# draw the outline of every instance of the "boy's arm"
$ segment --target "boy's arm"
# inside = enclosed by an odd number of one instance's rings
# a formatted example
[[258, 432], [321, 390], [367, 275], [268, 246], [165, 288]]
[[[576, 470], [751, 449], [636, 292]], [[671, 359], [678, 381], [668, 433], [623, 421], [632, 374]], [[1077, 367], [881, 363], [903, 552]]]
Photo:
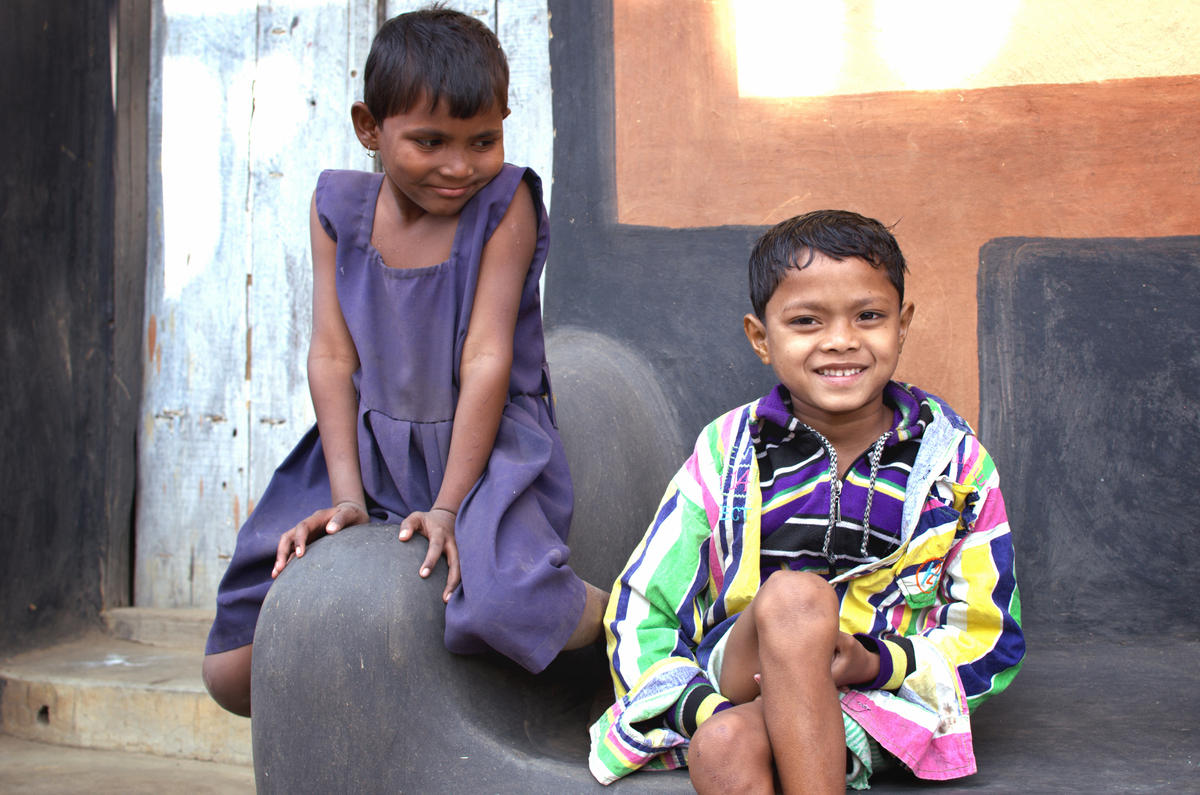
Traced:
[[673, 660], [701, 671], [695, 661], [693, 649], [703, 631], [701, 609], [694, 603], [707, 586], [707, 542], [709, 531], [704, 510], [689, 500], [679, 488], [678, 479], [686, 474], [682, 469], [666, 493], [651, 525], [616, 581], [605, 618], [610, 663], [616, 695], [620, 697], [635, 689], [651, 668], [665, 660]]
[[617, 701], [592, 727], [592, 751], [589, 764], [595, 777], [605, 784], [644, 765], [674, 768], [683, 764], [680, 733], [668, 730], [669, 717], [691, 701], [699, 717], [712, 713], [720, 696], [705, 697], [695, 688], [708, 682], [693, 653], [704, 632], [704, 610], [714, 596], [709, 593], [708, 541], [711, 534], [701, 474], [695, 454], [671, 482], [652, 523], [616, 581], [605, 617], [609, 659]]
[[934, 604], [914, 614], [913, 621], [919, 635], [878, 641], [885, 668], [890, 666], [895, 686], [921, 665], [917, 637], [930, 641], [943, 658], [957, 670], [971, 709], [990, 696], [1002, 691], [1019, 671], [1024, 652], [1019, 593], [1016, 582], [1013, 549], [1004, 501], [994, 463], [975, 436], [967, 436], [960, 445], [955, 461], [958, 483], [971, 484], [971, 494], [965, 507], [966, 532], [956, 540], [945, 558]]

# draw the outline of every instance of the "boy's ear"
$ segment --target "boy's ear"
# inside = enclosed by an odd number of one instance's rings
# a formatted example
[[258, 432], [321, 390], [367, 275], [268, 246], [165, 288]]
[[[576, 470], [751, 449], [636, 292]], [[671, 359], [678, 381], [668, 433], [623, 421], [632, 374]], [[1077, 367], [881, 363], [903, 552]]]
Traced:
[[769, 351], [766, 340], [766, 330], [761, 320], [754, 313], [749, 313], [744, 316], [744, 328], [745, 334], [756, 354], [765, 365], [770, 365]]
[[900, 350], [902, 351], [904, 342], [907, 336], [915, 310], [915, 304], [911, 301], [903, 304], [900, 317], [900, 330], [899, 334]]
[[377, 150], [379, 146], [379, 138], [380, 132], [378, 124], [364, 102], [358, 101], [352, 105], [351, 112], [352, 121], [356, 135], [361, 144], [369, 150]]

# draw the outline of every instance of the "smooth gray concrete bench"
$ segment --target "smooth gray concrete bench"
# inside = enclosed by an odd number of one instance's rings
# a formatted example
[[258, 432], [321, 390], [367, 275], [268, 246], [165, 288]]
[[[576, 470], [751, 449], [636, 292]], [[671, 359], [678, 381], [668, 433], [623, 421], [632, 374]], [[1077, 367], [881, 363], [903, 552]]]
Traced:
[[[1200, 698], [1197, 693], [1200, 652], [1200, 499], [1194, 486], [1200, 471], [1200, 238], [1078, 241], [1002, 239], [983, 247], [979, 281], [982, 438], [998, 462], [1014, 533], [1028, 647], [1026, 665], [1009, 690], [986, 704], [972, 717], [980, 773], [955, 782], [931, 786], [897, 770], [872, 782], [877, 792], [1200, 792]], [[586, 771], [587, 727], [612, 696], [599, 648], [566, 654], [536, 678], [498, 657], [458, 657], [443, 650], [439, 574], [426, 583], [416, 576], [424, 544], [398, 544], [394, 528], [366, 525], [318, 542], [280, 578], [268, 597], [255, 639], [253, 729], [256, 774], [260, 792], [569, 793], [603, 790]], [[550, 337], [562, 429], [578, 491], [571, 561], [585, 578], [610, 583], [639, 537], [685, 447], [671, 407], [636, 354], [596, 334], [563, 330]], [[690, 792], [686, 773], [639, 773], [613, 786], [623, 792]]]

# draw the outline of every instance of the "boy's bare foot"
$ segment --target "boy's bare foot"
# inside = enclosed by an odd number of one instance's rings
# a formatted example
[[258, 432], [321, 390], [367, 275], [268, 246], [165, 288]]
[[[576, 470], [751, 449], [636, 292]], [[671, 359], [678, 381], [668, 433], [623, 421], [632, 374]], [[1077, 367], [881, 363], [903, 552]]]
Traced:
[[586, 600], [585, 607], [578, 624], [563, 649], [566, 650], [581, 648], [594, 642], [602, 636], [602, 624], [609, 597], [609, 593], [600, 589], [593, 585], [585, 582], [586, 592]]

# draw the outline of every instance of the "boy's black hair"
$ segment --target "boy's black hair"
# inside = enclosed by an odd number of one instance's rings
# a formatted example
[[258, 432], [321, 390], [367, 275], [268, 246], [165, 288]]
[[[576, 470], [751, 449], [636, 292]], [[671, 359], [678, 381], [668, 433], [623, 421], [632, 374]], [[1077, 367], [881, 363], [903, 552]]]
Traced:
[[764, 233], [755, 244], [749, 259], [749, 277], [751, 302], [758, 318], [764, 321], [766, 304], [790, 268], [802, 269], [810, 265], [817, 252], [838, 261], [852, 257], [861, 258], [875, 268], [884, 268], [903, 303], [904, 291], [904, 277], [907, 267], [903, 254], [889, 229], [879, 222], [850, 211], [836, 210], [818, 210], [783, 221]]
[[442, 101], [453, 118], [470, 118], [495, 106], [507, 115], [509, 70], [506, 57], [495, 34], [478, 19], [454, 10], [435, 6], [399, 15], [387, 21], [376, 34], [364, 70], [364, 102], [377, 123], [395, 114], [408, 112], [421, 100], [429, 101], [431, 108]]

